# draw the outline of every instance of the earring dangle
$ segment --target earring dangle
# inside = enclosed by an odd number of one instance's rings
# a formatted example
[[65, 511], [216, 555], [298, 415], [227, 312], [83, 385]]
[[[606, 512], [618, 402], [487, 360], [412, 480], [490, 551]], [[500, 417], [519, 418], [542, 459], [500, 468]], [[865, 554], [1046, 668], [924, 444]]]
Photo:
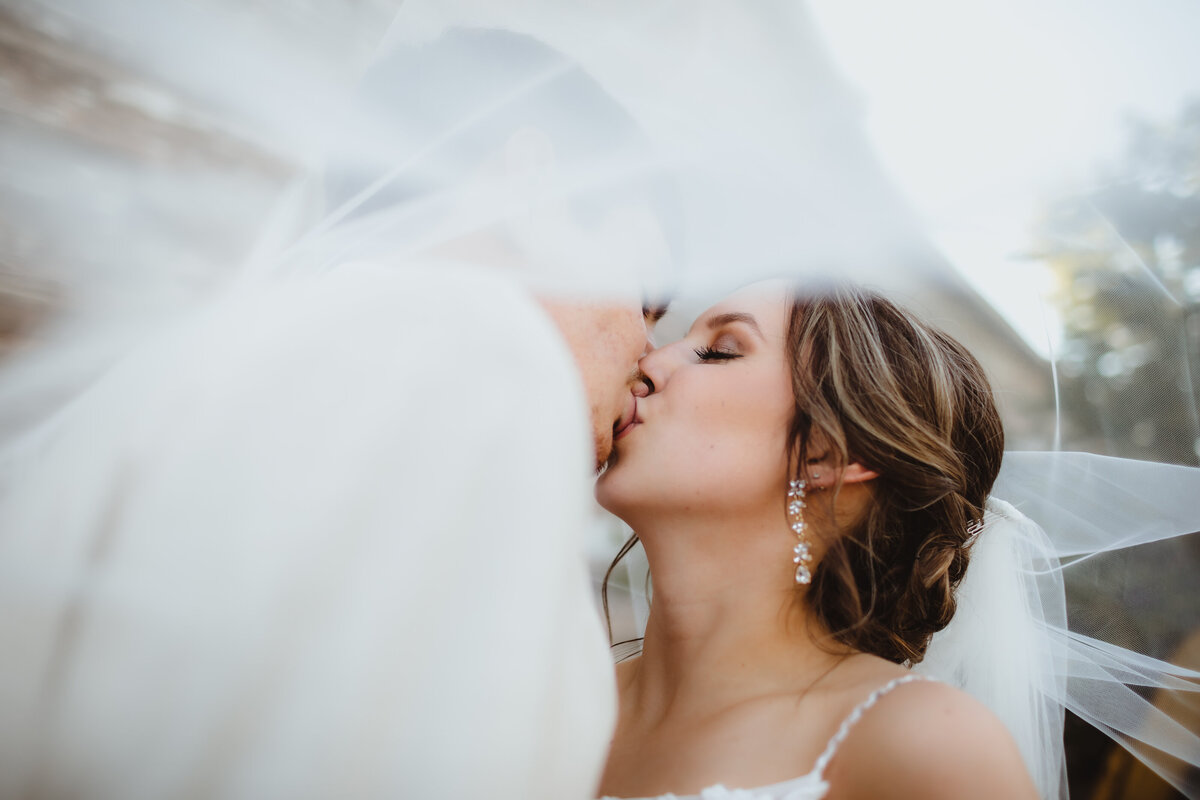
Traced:
[[805, 535], [806, 527], [804, 516], [806, 489], [806, 481], [797, 479], [789, 482], [787, 509], [787, 515], [791, 529], [797, 536], [799, 540], [793, 549], [793, 563], [797, 565], [795, 571], [795, 583], [803, 585], [811, 583], [812, 577], [811, 568], [812, 556], [809, 543]]

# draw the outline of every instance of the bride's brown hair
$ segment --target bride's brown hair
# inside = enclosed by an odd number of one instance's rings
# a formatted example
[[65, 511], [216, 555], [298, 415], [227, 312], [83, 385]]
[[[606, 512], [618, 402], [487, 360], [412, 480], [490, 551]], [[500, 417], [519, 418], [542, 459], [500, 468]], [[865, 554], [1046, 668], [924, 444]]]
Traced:
[[871, 483], [872, 498], [859, 518], [833, 534], [808, 586], [800, 589], [813, 612], [839, 643], [900, 663], [919, 663], [933, 634], [948, 625], [956, 609], [955, 591], [967, 568], [972, 531], [982, 519], [984, 504], [1000, 468], [1004, 445], [1003, 430], [988, 381], [978, 361], [958, 341], [873, 292], [837, 285], [814, 294], [796, 294], [791, 301], [787, 340], [795, 405], [788, 440], [790, 462], [797, 473], [815, 457], [839, 467], [854, 461], [879, 474]]
[[[832, 533], [809, 586], [796, 589], [838, 643], [899, 663], [921, 662], [932, 635], [948, 625], [956, 610], [955, 591], [967, 569], [972, 532], [982, 520], [985, 502], [1000, 468], [1004, 446], [1003, 429], [988, 380], [978, 361], [958, 341], [876, 293], [843, 284], [791, 297], [786, 344], [795, 404], [786, 445], [795, 476], [814, 458], [841, 467], [854, 461], [879, 474], [870, 483], [872, 496], [860, 518]], [[606, 616], [608, 581], [620, 560], [639, 542], [635, 533], [624, 544], [608, 569], [601, 589]], [[840, 485], [809, 497], [810, 504], [835, 497]]]

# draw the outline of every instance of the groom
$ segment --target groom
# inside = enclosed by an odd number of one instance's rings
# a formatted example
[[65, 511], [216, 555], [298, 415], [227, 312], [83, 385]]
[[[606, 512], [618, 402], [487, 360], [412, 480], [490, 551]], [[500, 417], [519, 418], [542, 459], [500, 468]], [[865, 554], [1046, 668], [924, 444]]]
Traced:
[[[614, 279], [596, 294], [573, 292], [589, 277], [570, 270], [605, 262], [646, 231], [647, 206], [608, 186], [598, 197], [570, 198], [546, 216], [523, 214], [511, 225], [446, 236], [404, 266], [377, 259], [274, 283], [246, 285], [186, 320], [117, 366], [61, 416], [0, 505], [0, 651], [0, 796], [269, 798], [588, 798], [595, 791], [616, 712], [612, 668], [583, 556], [583, 537], [591, 522], [591, 479], [633, 410], [631, 384], [658, 310], [644, 312], [634, 282]], [[566, 157], [571, 131], [556, 129], [556, 102], [544, 116], [517, 115], [527, 125], [509, 128], [470, 180], [529, 174]], [[422, 54], [421, 80], [429, 81], [437, 51], [450, 60], [491, 47], [510, 65], [554, 57], [534, 42], [473, 31]]]
[[582, 553], [591, 514], [591, 476], [632, 409], [631, 380], [648, 338], [640, 307], [540, 298], [488, 268], [398, 270], [363, 263], [280, 286], [241, 291], [115, 369], [68, 413], [0, 508], [0, 643], [7, 663], [0, 673], [0, 796], [261, 798], [590, 798], [596, 787], [616, 713], [612, 664]]
[[[509, 104], [434, 155], [440, 166], [438, 187], [449, 187], [457, 205], [478, 212], [475, 202], [502, 187], [506, 204], [537, 209], [497, 225], [457, 226], [458, 211], [420, 258], [430, 268], [375, 275], [366, 312], [359, 303], [348, 313], [406, 318], [420, 333], [420, 348], [405, 355], [405, 371], [435, 389], [428, 397], [400, 392], [395, 432], [418, 467], [396, 480], [404, 535], [420, 538], [404, 547], [403, 564], [388, 571], [402, 599], [382, 618], [392, 620], [389, 634], [405, 644], [382, 657], [391, 688], [376, 713], [393, 735], [370, 742], [385, 795], [428, 798], [588, 798], [594, 795], [615, 717], [612, 659], [598, 617], [581, 545], [591, 521], [591, 474], [608, 460], [614, 435], [632, 420], [638, 360], [650, 346], [650, 332], [666, 308], [642, 301], [667, 262], [673, 207], [670, 187], [651, 177], [564, 193], [548, 206], [544, 194], [526, 202], [523, 187], [553, 185], [561, 171], [589, 171], [612, 151], [645, 149], [636, 125], [589, 77], [537, 41], [496, 31], [452, 30], [414, 53], [403, 49], [373, 71], [385, 106], [396, 109], [406, 134], [424, 125], [436, 133], [545, 72], [559, 76]], [[585, 120], [589, 129], [580, 135], [577, 107], [604, 110]], [[411, 191], [400, 185], [393, 191], [402, 208]], [[375, 202], [387, 207], [388, 189]]]

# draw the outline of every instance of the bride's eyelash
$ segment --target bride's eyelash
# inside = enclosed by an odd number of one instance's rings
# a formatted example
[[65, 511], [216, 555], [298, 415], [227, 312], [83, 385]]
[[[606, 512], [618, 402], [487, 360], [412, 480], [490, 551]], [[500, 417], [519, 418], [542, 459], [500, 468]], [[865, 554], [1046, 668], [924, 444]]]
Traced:
[[706, 346], [695, 348], [694, 351], [701, 361], [725, 361], [740, 358], [742, 354], [719, 350]]

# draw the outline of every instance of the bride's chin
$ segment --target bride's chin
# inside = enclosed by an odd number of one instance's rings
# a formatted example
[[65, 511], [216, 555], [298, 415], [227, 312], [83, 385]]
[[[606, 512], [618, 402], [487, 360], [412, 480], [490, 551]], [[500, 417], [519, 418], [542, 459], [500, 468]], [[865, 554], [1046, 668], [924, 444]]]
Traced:
[[605, 510], [623, 520], [630, 504], [630, 500], [621, 489], [620, 470], [611, 458], [596, 481], [594, 493], [597, 503]]
[[599, 505], [607, 511], [619, 517], [620, 515], [614, 507], [612, 493], [606, 490], [608, 479], [610, 474], [611, 466], [606, 465], [604, 469], [599, 476], [595, 485], [594, 494], [595, 499]]
[[609, 513], [621, 520], [626, 524], [635, 529], [641, 524], [645, 524], [649, 518], [654, 517], [659, 511], [658, 505], [654, 502], [656, 498], [647, 492], [648, 487], [641, 485], [633, 485], [622, 480], [602, 480], [596, 484], [595, 495], [598, 504]]

